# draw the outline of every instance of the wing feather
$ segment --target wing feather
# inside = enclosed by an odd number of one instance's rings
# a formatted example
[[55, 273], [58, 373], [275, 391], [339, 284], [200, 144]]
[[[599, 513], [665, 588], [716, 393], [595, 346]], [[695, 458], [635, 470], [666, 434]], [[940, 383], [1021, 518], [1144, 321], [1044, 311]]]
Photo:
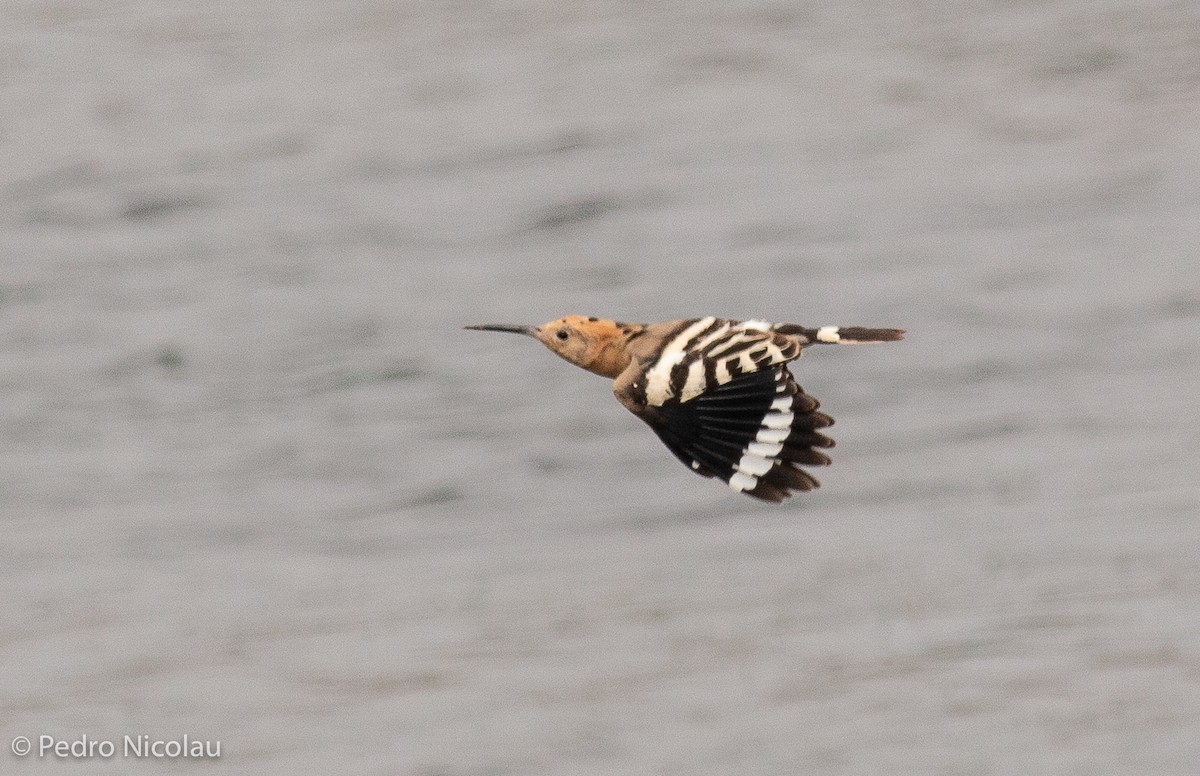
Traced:
[[822, 449], [834, 446], [833, 440], [818, 431], [833, 424], [832, 418], [818, 411], [819, 403], [797, 384], [785, 364], [801, 355], [801, 340], [760, 321], [739, 322], [709, 317], [677, 322], [666, 336], [652, 358], [634, 364], [614, 382], [614, 391], [623, 404], [649, 424], [677, 458], [702, 476], [719, 478], [736, 490], [767, 501], [781, 501], [794, 491], [815, 489], [819, 482], [799, 466], [824, 466], [831, 461]]
[[830, 417], [817, 411], [818, 402], [800, 388], [785, 365], [781, 364], [748, 373], [712, 387], [687, 401], [669, 400], [658, 406], [642, 404], [633, 410], [650, 426], [678, 459], [703, 476], [720, 478], [736, 490], [766, 501], [781, 501], [797, 490], [810, 490], [820, 485], [816, 479], [798, 466], [827, 466], [830, 458], [817, 448], [833, 447], [833, 440], [816, 430], [833, 424]]

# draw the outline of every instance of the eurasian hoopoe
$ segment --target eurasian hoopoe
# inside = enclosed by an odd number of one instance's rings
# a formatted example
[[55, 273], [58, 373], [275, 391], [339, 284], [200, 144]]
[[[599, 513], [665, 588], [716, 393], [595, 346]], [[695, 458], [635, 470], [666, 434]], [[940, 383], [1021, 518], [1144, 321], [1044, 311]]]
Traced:
[[753, 320], [741, 322], [713, 317], [649, 324], [626, 323], [581, 316], [568, 316], [540, 326], [474, 325], [466, 329], [520, 333], [536, 338], [566, 361], [611, 379], [617, 400], [651, 427], [678, 459], [704, 477], [718, 477], [736, 491], [776, 503], [790, 496], [792, 490], [808, 491], [820, 485], [810, 473], [796, 467], [829, 465], [830, 457], [816, 448], [832, 448], [834, 441], [817, 430], [834, 424], [830, 416], [817, 411], [819, 403], [796, 383], [787, 366], [809, 344], [852, 344], [902, 340], [904, 330], [826, 326], [815, 328]]

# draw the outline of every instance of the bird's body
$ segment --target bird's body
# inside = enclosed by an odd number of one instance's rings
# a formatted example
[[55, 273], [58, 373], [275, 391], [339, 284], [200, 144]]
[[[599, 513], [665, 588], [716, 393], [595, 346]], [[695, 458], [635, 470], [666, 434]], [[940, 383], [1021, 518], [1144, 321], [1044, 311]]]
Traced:
[[819, 403], [797, 384], [786, 366], [809, 344], [851, 344], [901, 340], [903, 330], [829, 326], [813, 328], [754, 320], [740, 321], [711, 317], [650, 324], [634, 324], [581, 316], [568, 316], [538, 327], [498, 325], [467, 326], [471, 329], [514, 332], [533, 336], [566, 360], [592, 372], [613, 379], [613, 393], [624, 406], [647, 423], [680, 460], [702, 476], [720, 478], [735, 490], [767, 501], [781, 501], [795, 490], [812, 490], [820, 483], [799, 466], [822, 466], [831, 461], [819, 448], [833, 447], [833, 440], [818, 431], [833, 424], [832, 418], [818, 411]]

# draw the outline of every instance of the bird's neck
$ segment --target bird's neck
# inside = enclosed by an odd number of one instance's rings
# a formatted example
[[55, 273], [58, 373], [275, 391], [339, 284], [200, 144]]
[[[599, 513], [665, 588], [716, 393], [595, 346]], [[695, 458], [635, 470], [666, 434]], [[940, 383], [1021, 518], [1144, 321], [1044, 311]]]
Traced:
[[594, 357], [588, 363], [579, 365], [590, 371], [599, 375], [614, 379], [628, 366], [630, 358], [622, 343], [616, 339], [612, 339], [605, 342], [599, 346]]
[[581, 364], [585, 369], [599, 375], [614, 379], [623, 372], [630, 363], [631, 353], [628, 346], [629, 340], [641, 333], [645, 328], [640, 324], [617, 324], [598, 341], [592, 359], [586, 364]]

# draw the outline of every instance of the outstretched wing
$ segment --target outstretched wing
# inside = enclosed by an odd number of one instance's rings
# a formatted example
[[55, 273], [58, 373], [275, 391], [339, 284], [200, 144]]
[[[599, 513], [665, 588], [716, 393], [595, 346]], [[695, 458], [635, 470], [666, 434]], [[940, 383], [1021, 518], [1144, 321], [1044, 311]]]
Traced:
[[648, 395], [650, 369], [639, 376], [633, 372], [618, 380], [614, 390], [623, 404], [649, 424], [668, 447], [683, 462], [702, 476], [720, 478], [735, 490], [760, 499], [778, 502], [789, 496], [792, 490], [811, 490], [820, 484], [812, 475], [797, 467], [828, 465], [829, 459], [819, 448], [833, 447], [834, 441], [818, 431], [833, 424], [831, 417], [818, 411], [819, 402], [804, 392], [783, 363], [772, 364], [764, 361], [761, 367], [734, 374], [724, 381], [714, 380], [701, 392], [684, 400], [678, 394], [655, 405]]

